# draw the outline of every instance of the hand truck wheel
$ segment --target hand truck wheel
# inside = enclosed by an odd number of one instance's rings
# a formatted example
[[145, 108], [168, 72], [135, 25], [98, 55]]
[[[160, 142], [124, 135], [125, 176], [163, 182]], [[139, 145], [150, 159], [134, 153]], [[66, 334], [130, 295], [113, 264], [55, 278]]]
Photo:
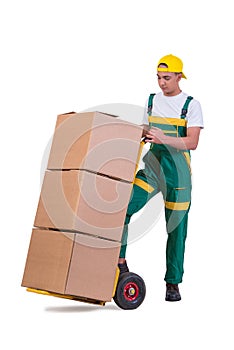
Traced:
[[145, 297], [146, 291], [146, 289], [144, 281], [140, 276], [134, 273], [130, 272], [126, 272], [121, 274], [118, 281], [115, 294], [113, 300], [114, 298], [115, 303], [121, 308], [126, 310], [135, 309], [139, 307], [142, 303]]

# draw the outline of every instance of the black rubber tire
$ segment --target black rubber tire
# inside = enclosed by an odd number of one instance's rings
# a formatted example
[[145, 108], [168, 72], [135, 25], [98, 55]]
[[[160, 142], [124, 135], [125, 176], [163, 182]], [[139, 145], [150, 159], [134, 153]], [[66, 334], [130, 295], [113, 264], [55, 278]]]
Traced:
[[143, 279], [138, 275], [134, 273], [130, 272], [126, 272], [121, 274], [117, 285], [115, 294], [113, 300], [114, 298], [115, 303], [121, 308], [126, 310], [130, 310], [138, 308], [142, 303], [145, 297], [146, 291], [146, 287]]

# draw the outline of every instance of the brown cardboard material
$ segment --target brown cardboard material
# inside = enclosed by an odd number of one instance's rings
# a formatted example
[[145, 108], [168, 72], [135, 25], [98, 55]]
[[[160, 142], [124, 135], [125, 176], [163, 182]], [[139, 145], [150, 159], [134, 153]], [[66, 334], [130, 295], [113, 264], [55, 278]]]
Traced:
[[112, 297], [120, 248], [120, 243], [113, 242], [81, 234], [74, 234], [50, 230], [33, 229], [22, 283], [22, 286], [57, 293], [71, 295], [104, 301], [110, 301]]
[[132, 184], [112, 179], [96, 174], [81, 170], [71, 170], [69, 171], [46, 171], [45, 174], [38, 206], [34, 224], [35, 227], [48, 228], [54, 228], [62, 230], [66, 230], [77, 231], [90, 234], [117, 241], [121, 241], [126, 212], [130, 197], [132, 188]]
[[86, 112], [82, 113], [71, 113], [58, 115], [48, 163], [48, 169], [84, 169], [132, 182], [134, 179], [136, 164], [138, 158], [139, 148], [143, 127], [125, 121], [113, 116], [98, 112]]
[[75, 238], [75, 242], [65, 293], [71, 295], [78, 295], [98, 300], [111, 301], [112, 297], [120, 249], [120, 243], [113, 242], [84, 235], [76, 234]]
[[24, 273], [22, 284], [23, 286], [37, 289], [48, 290], [63, 294], [66, 287], [66, 280], [69, 270], [71, 255], [73, 250], [74, 238], [74, 234], [69, 233], [64, 235], [54, 231], [33, 229]]

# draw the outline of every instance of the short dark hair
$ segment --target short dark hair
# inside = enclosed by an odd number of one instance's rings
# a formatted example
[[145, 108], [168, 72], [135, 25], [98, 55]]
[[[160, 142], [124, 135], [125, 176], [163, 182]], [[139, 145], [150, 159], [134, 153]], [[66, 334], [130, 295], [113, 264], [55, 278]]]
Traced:
[[168, 68], [168, 65], [165, 63], [161, 63], [158, 65], [158, 69], [160, 67]]

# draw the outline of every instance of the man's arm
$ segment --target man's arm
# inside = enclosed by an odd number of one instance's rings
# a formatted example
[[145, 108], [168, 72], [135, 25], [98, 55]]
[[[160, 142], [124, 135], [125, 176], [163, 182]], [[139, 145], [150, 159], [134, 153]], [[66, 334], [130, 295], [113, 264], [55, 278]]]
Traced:
[[189, 150], [195, 150], [197, 147], [199, 140], [200, 132], [201, 128], [199, 127], [191, 127], [187, 128], [187, 136], [185, 137], [174, 137], [165, 135], [162, 130], [158, 128], [152, 127], [146, 134], [146, 142], [149, 142], [157, 144], [163, 144], [168, 145], [177, 149], [182, 150], [186, 149]]

